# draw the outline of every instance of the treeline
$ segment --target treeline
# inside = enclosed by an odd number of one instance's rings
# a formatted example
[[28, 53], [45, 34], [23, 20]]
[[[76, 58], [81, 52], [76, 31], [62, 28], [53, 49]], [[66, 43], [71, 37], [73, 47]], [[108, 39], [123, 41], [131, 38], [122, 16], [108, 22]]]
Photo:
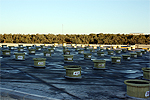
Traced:
[[131, 35], [125, 34], [127, 35], [121, 34], [107, 34], [99, 33], [101, 34], [97, 34], [81, 35], [72, 35], [74, 34], [69, 35], [69, 34], [64, 35], [44, 34], [38, 34], [34, 35], [26, 34], [0, 34], [0, 42], [3, 43], [41, 43], [45, 44], [58, 43], [65, 43], [82, 44], [132, 44], [130, 45], [139, 44], [150, 44], [150, 39], [149, 35]]

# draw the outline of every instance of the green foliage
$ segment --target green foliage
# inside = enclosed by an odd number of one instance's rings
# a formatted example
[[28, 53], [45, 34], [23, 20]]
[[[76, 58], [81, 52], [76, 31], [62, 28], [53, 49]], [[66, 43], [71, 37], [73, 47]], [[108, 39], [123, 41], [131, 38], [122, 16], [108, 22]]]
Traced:
[[0, 43], [44, 43], [48, 44], [55, 43], [65, 43], [82, 44], [133, 44], [148, 44], [150, 43], [150, 39], [149, 35], [132, 35], [116, 34], [102, 34], [104, 33], [96, 34], [92, 34], [94, 33], [87, 35], [72, 35], [74, 34], [69, 35], [69, 34], [64, 35], [58, 34], [60, 35], [48, 34], [46, 35], [44, 34], [28, 35], [30, 34], [25, 35], [17, 34], [0, 34]]

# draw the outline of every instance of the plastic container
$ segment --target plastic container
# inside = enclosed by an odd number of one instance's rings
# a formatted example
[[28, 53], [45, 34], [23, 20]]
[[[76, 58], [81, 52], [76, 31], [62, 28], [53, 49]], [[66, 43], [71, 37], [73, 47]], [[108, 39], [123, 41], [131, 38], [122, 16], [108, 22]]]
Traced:
[[18, 47], [18, 51], [24, 51], [24, 48], [22, 47]]
[[80, 54], [83, 54], [84, 52], [84, 50], [78, 50], [79, 55]]
[[10, 56], [10, 50], [2, 50], [3, 57], [4, 56]]
[[104, 50], [105, 49], [100, 49], [99, 51], [103, 52]]
[[100, 56], [104, 56], [104, 52], [97, 52], [97, 55]]
[[2, 48], [7, 48], [7, 45], [2, 45]]
[[136, 52], [138, 57], [142, 57], [142, 52], [140, 51], [138, 51]]
[[91, 53], [84, 53], [84, 59], [91, 59], [92, 55]]
[[35, 49], [27, 49], [29, 50], [29, 54], [35, 54]]
[[137, 53], [130, 53], [131, 57], [133, 58], [137, 58]]
[[64, 57], [64, 61], [67, 62], [73, 62], [73, 55], [63, 55]]
[[68, 78], [77, 79], [81, 79], [82, 78], [81, 75], [81, 67], [77, 65], [67, 65], [69, 66], [64, 66], [64, 67], [66, 70], [66, 76], [64, 77]]
[[143, 98], [149, 98], [149, 95], [150, 85], [149, 81], [143, 80], [133, 79], [129, 79], [131, 80], [125, 80], [124, 82], [127, 86], [127, 95], [132, 97]]
[[88, 47], [84, 47], [85, 50], [88, 50], [90, 48]]
[[150, 68], [142, 68], [143, 72], [143, 78], [146, 79], [150, 80]]
[[40, 51], [41, 49], [41, 47], [36, 47], [36, 50]]
[[110, 61], [113, 63], [121, 63], [121, 57], [111, 57], [112, 60]]
[[38, 67], [36, 68], [40, 67], [38, 68], [43, 67], [47, 67], [45, 66], [46, 60], [46, 58], [33, 58], [34, 62], [34, 67]]
[[54, 52], [54, 48], [50, 48], [48, 49], [52, 54]]
[[9, 46], [9, 50], [14, 50], [14, 46]]
[[70, 55], [70, 51], [68, 50], [64, 50], [63, 53], [64, 51], [64, 55]]
[[14, 53], [15, 57], [15, 60], [25, 60], [25, 53]]
[[44, 45], [40, 45], [41, 48], [46, 48], [46, 46]]
[[141, 54], [146, 54], [146, 51], [144, 50], [140, 51], [143, 53]]
[[23, 45], [18, 45], [19, 47], [23, 47]]
[[45, 51], [43, 52], [45, 57], [51, 57], [51, 52], [49, 51]]
[[94, 64], [94, 67], [92, 68], [97, 69], [105, 69], [105, 65], [106, 61], [104, 60], [93, 60]]
[[130, 55], [122, 55], [123, 59], [126, 60], [130, 60]]
[[115, 50], [116, 53], [120, 54], [121, 52], [121, 50]]
[[108, 55], [113, 55], [114, 53], [114, 51], [107, 51], [108, 53]]
[[31, 49], [31, 46], [27, 46], [26, 45], [27, 49]]
[[95, 49], [90, 49], [90, 52], [95, 52]]
[[122, 49], [122, 52], [125, 53], [127, 52], [127, 49]]

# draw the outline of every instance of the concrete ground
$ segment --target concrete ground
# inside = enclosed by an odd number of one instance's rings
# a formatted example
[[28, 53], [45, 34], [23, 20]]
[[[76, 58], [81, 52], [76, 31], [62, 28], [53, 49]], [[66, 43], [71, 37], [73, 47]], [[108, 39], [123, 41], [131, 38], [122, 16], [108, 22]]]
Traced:
[[[120, 100], [124, 99], [127, 100], [131, 100], [136, 99], [143, 100], [143, 99], [131, 97], [127, 96], [126, 91], [126, 85], [124, 84], [124, 80], [131, 79], [143, 79], [143, 73], [141, 68], [146, 67], [150, 67], [150, 56], [149, 52], [148, 52], [140, 57], [135, 58], [131, 58], [129, 62], [122, 59], [120, 64], [112, 64], [111, 61], [110, 55], [107, 55], [107, 51], [104, 50], [106, 56], [102, 57], [98, 56], [96, 52], [92, 52], [92, 56], [91, 60], [85, 60], [83, 54], [79, 54], [74, 48], [69, 47], [71, 55], [74, 55], [74, 61], [70, 63], [71, 62], [64, 62], [63, 51], [63, 47], [56, 47], [54, 52], [50, 57], [46, 57], [46, 68], [34, 68], [34, 63], [33, 58], [44, 57], [42, 53], [43, 48], [41, 51], [37, 51], [35, 55], [29, 55], [27, 49], [24, 50], [25, 54], [25, 61], [18, 61], [14, 59], [13, 54], [15, 52], [19, 52], [16, 50], [11, 50], [11, 57], [3, 57], [1, 54], [1, 68], [0, 72], [1, 78], [1, 84], [0, 88], [1, 96], [1, 100], [76, 100], [80, 99], [85, 100]], [[82, 67], [81, 73], [82, 77], [81, 79], [66, 79], [65, 77], [66, 71], [63, 67], [67, 65], [78, 65]], [[91, 61], [95, 59], [102, 59], [106, 60], [106, 69], [100, 70], [93, 70], [94, 65], [93, 61]], [[127, 51], [126, 53], [114, 54], [114, 56], [120, 56], [124, 54], [128, 54], [133, 51]], [[89, 50], [85, 50], [85, 53], [89, 53]], [[149, 98], [144, 100], [150, 99]]]

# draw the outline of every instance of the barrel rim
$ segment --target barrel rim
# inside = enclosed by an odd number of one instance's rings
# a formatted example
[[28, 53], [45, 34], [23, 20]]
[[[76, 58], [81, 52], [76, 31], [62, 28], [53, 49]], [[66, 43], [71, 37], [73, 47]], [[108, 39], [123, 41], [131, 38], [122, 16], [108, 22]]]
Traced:
[[[132, 79], [128, 79], [130, 80], [126, 80], [123, 82], [127, 85], [132, 86], [138, 87], [136, 86], [141, 87], [150, 86], [150, 82], [145, 80]], [[143, 82], [149, 83], [147, 84], [140, 84], [128, 83], [128, 81]]]
[[45, 61], [47, 59], [45, 58], [33, 58], [34, 61]]
[[[63, 67], [66, 69], [81, 69], [81, 66], [77, 65], [68, 65]], [[75, 68], [70, 68], [72, 67], [77, 67]]]
[[94, 63], [97, 63], [106, 62], [106, 60], [93, 60]]
[[146, 72], [150, 72], [150, 68], [145, 67], [141, 69], [145, 72], [146, 70]]

